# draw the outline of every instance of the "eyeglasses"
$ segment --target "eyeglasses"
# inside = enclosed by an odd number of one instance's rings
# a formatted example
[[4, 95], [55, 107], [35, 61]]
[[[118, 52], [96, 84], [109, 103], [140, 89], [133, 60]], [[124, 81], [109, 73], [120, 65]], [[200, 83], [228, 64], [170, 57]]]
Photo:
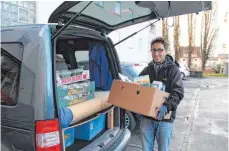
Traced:
[[155, 52], [161, 53], [165, 50], [161, 48], [156, 49], [154, 48], [150, 50], [152, 53], [157, 53]]

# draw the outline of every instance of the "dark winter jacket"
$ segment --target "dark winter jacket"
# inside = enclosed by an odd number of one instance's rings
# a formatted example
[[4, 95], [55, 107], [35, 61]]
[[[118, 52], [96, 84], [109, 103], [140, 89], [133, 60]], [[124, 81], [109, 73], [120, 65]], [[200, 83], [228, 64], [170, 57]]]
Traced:
[[183, 83], [181, 78], [181, 74], [179, 68], [179, 64], [173, 61], [173, 59], [171, 56], [167, 55], [164, 63], [163, 63], [159, 65], [153, 62], [153, 61], [149, 63], [147, 67], [145, 67], [141, 73], [140, 72], [139, 76], [145, 75], [149, 75], [151, 84], [154, 80], [163, 82], [166, 86], [166, 87], [165, 91], [171, 94], [167, 100], [166, 100], [164, 104], [167, 108], [167, 112], [172, 111], [172, 115], [170, 120], [162, 120], [165, 121], [173, 122], [176, 116], [176, 110], [178, 105], [183, 98], [184, 94], [184, 90]]

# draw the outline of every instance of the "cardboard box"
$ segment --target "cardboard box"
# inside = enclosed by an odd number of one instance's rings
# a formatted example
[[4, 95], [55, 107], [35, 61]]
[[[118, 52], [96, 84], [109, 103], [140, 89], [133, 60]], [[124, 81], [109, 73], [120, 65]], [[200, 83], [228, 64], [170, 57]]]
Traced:
[[140, 84], [150, 83], [150, 80], [149, 75], [145, 75], [143, 76], [135, 77], [133, 81], [133, 83]]
[[[170, 94], [160, 90], [157, 88], [148, 87], [137, 84], [125, 82], [118, 80], [114, 80], [112, 85], [108, 99], [108, 103], [112, 104], [119, 107], [123, 108], [136, 113], [151, 117], [156, 118], [158, 112], [158, 108], [164, 103], [166, 97], [167, 99], [169, 95]], [[170, 118], [169, 113], [166, 117], [166, 118]]]
[[95, 98], [95, 91], [90, 91], [92, 92], [86, 92], [78, 94], [68, 96], [58, 97], [59, 105], [59, 107], [64, 107], [69, 106], [85, 101], [90, 100]]
[[57, 86], [57, 96], [60, 97], [74, 95], [82, 93], [87, 92], [95, 91], [95, 85], [94, 81], [92, 81], [86, 80], [88, 81], [79, 82], [71, 84]]
[[107, 128], [111, 129], [114, 128], [114, 109], [113, 109], [107, 113]]
[[68, 84], [81, 81], [88, 80], [90, 79], [89, 70], [83, 70], [76, 73], [74, 71], [70, 71], [66, 70], [67, 71], [60, 71], [56, 73], [56, 80], [57, 86], [61, 85]]
[[64, 131], [64, 143], [66, 149], [68, 147], [71, 146], [74, 142], [75, 135], [74, 137], [75, 133], [75, 129], [74, 128], [70, 128], [65, 130]]

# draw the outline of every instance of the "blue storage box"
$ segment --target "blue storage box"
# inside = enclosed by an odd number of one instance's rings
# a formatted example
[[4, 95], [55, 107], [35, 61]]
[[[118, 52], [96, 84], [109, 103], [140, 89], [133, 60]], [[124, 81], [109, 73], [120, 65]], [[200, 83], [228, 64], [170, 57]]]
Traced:
[[103, 130], [105, 129], [105, 127], [106, 115], [104, 114], [102, 115], [101, 115], [97, 118], [89, 122], [79, 126], [75, 128], [75, 137], [76, 139], [87, 140], [91, 140], [98, 134]]
[[73, 144], [74, 142], [74, 140], [75, 136], [74, 138], [75, 132], [75, 128], [71, 128], [64, 130], [64, 138], [65, 148], [66, 148]]

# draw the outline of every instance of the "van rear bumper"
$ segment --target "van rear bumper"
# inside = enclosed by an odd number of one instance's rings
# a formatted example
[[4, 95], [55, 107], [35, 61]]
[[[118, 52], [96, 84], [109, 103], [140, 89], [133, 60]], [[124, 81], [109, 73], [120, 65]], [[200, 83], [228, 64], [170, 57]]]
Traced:
[[79, 151], [87, 151], [91, 150], [96, 151], [124, 151], [128, 146], [130, 140], [131, 134], [131, 132], [127, 129], [125, 128], [121, 129], [117, 127], [116, 127], [112, 129], [109, 129], [96, 139], [92, 141], [92, 143], [88, 145]]

